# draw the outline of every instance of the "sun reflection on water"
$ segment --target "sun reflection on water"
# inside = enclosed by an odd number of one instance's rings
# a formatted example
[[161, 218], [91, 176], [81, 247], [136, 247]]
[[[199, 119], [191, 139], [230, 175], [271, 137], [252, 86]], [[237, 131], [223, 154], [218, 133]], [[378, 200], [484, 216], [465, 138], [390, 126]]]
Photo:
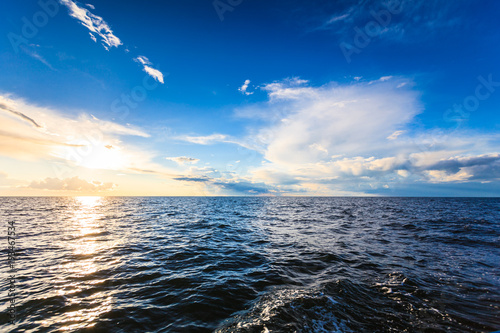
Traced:
[[91, 208], [102, 204], [101, 199], [102, 201], [103, 197], [97, 196], [79, 196], [74, 199], [82, 206], [87, 208]]
[[105, 280], [95, 275], [107, 268], [103, 260], [107, 255], [108, 248], [113, 246], [114, 242], [106, 232], [107, 228], [105, 219], [106, 199], [98, 196], [86, 197], [75, 197], [66, 226], [66, 235], [63, 240], [63, 246], [71, 252], [71, 257], [64, 261], [59, 266], [60, 277], [54, 282], [57, 294], [65, 298], [67, 310], [58, 318], [58, 322], [63, 324], [62, 331], [73, 331], [94, 326], [102, 314], [111, 311], [114, 298], [103, 287]]

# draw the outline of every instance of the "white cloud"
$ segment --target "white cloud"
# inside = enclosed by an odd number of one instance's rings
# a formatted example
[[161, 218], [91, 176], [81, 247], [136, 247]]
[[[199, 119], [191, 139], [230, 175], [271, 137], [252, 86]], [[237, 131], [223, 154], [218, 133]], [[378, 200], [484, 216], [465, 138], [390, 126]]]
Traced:
[[[384, 82], [392, 79], [394, 77], [392, 76], [383, 76], [378, 79], [374, 80], [368, 82], [368, 84], [372, 84], [380, 82]], [[401, 86], [401, 87], [408, 83], [406, 82], [404, 82], [400, 84]], [[397, 86], [398, 89], [400, 86]]]
[[116, 185], [110, 182], [104, 183], [97, 181], [87, 181], [75, 176], [75, 177], [63, 179], [47, 177], [46, 179], [39, 181], [33, 181], [26, 187], [33, 189], [55, 190], [58, 191], [75, 191], [96, 192], [112, 190]]
[[[76, 19], [84, 26], [89, 30], [93, 40], [96, 41], [96, 35], [100, 37], [105, 48], [107, 51], [111, 47], [117, 47], [122, 44], [121, 40], [116, 36], [115, 36], [107, 23], [103, 19], [103, 18], [93, 14], [87, 9], [79, 6], [72, 0], [59, 0], [61, 4], [65, 5], [69, 10], [70, 16]], [[92, 5], [88, 5], [90, 9], [94, 9]]]
[[147, 57], [143, 56], [139, 56], [134, 59], [134, 60], [144, 65], [152, 65], [152, 64]]
[[390, 140], [394, 140], [396, 139], [406, 131], [399, 130], [394, 132], [389, 136], [386, 138]]
[[248, 92], [247, 90], [249, 85], [251, 81], [247, 79], [248, 80], [245, 80], [243, 85], [239, 88], [238, 89], [240, 92], [246, 95], [250, 95], [254, 93], [252, 92]]
[[[149, 137], [149, 135], [140, 129], [129, 126], [124, 126], [110, 121], [102, 120], [90, 115], [83, 113], [76, 117], [68, 117], [55, 110], [30, 104], [21, 99], [0, 95], [0, 122], [2, 126], [0, 130], [0, 155], [22, 160], [50, 160], [56, 162], [61, 162], [65, 165], [64, 170], [68, 170], [76, 166], [98, 169], [124, 170], [133, 168], [140, 169], [161, 169], [149, 162], [154, 156], [150, 153], [122, 142], [121, 136], [130, 136]], [[56, 176], [59, 171], [54, 170]]]
[[165, 159], [170, 160], [182, 165], [183, 164], [195, 164], [200, 161], [198, 160], [200, 159], [190, 157], [182, 156], [178, 157], [168, 157]]
[[145, 65], [143, 70], [156, 80], [161, 83], [164, 84], [164, 78], [163, 73], [162, 73], [158, 70], [151, 67]]
[[[265, 158], [274, 163], [287, 164], [322, 162], [327, 161], [327, 152], [331, 155], [343, 154], [352, 156], [354, 151], [358, 156], [386, 147], [387, 137], [406, 124], [421, 111], [416, 92], [396, 89], [391, 81], [387, 81], [370, 84], [362, 83], [342, 86], [331, 84], [320, 87], [304, 87], [304, 81], [295, 80], [291, 82], [273, 83], [264, 87], [268, 92], [271, 100], [267, 107], [269, 112], [276, 107], [280, 109], [287, 109], [286, 121], [276, 122], [266, 131], [272, 133], [272, 139], [266, 149]], [[319, 147], [322, 149], [310, 149]]]
[[186, 141], [192, 143], [198, 144], [205, 145], [211, 144], [219, 142], [227, 142], [228, 137], [227, 135], [219, 134], [211, 134], [213, 135], [205, 136], [180, 136], [176, 138], [179, 140]]
[[282, 100], [300, 99], [307, 96], [312, 98], [317, 96], [315, 94], [315, 89], [306, 86], [309, 81], [300, 79], [300, 78], [295, 77], [293, 78], [289, 78], [282, 81], [277, 81], [263, 86], [262, 89], [268, 92], [268, 94], [271, 99]]
[[[236, 117], [257, 118], [267, 125], [247, 129], [247, 136], [238, 138], [218, 133], [206, 136], [181, 136], [176, 139], [203, 145], [219, 143], [233, 143], [257, 152], [240, 161], [246, 169], [238, 168], [238, 174], [234, 173], [196, 170], [182, 178], [206, 184], [224, 184], [228, 179], [237, 180], [243, 184], [267, 184], [269, 192], [327, 195], [361, 195], [378, 190], [393, 189], [403, 186], [411, 187], [441, 183], [480, 182], [500, 181], [500, 155], [496, 144], [500, 139], [500, 135], [484, 134], [462, 131], [415, 131], [411, 125], [415, 118], [423, 109], [412, 81], [400, 77], [384, 76], [379, 79], [367, 82], [359, 81], [341, 85], [333, 82], [319, 87], [311, 86], [308, 81], [297, 78], [291, 78], [264, 85], [260, 88], [268, 93], [268, 101], [257, 103], [235, 110]], [[256, 161], [256, 154], [258, 160], [264, 159], [260, 166], [248, 167]]]
[[335, 15], [330, 18], [325, 24], [325, 25], [329, 25], [336, 22], [345, 20], [347, 18], [350, 16], [350, 13], [344, 13], [346, 14], [339, 15]]
[[344, 23], [348, 21], [351, 18], [354, 6], [353, 8], [350, 8], [343, 13], [335, 14], [333, 15], [328, 19], [321, 25], [311, 30], [312, 31], [329, 29], [338, 22]]
[[263, 152], [263, 145], [261, 140], [265, 140], [265, 131], [264, 134], [259, 134], [255, 137], [250, 136], [246, 138], [242, 139], [237, 138], [230, 136], [216, 133], [211, 135], [205, 136], [197, 136], [183, 135], [175, 137], [174, 139], [188, 142], [201, 145], [210, 145], [220, 143], [233, 144], [254, 151]]
[[[76, 19], [89, 30], [90, 38], [95, 42], [97, 42], [96, 35], [100, 37], [105, 48], [107, 51], [111, 47], [117, 47], [123, 44], [119, 38], [115, 35], [103, 18], [92, 13], [86, 8], [81, 7], [72, 0], [58, 0], [69, 9], [70, 16]], [[164, 74], [159, 70], [152, 67], [152, 64], [146, 56], [138, 56], [132, 60], [141, 64], [144, 71], [160, 83], [164, 84]], [[93, 5], [87, 4], [86, 6], [93, 10], [95, 9]], [[124, 52], [128, 52], [127, 48]]]
[[393, 76], [383, 76], [378, 80], [382, 82], [387, 81], [393, 78]]
[[397, 170], [396, 173], [400, 176], [405, 178], [409, 176], [409, 172], [406, 170]]
[[159, 82], [163, 84], [164, 84], [164, 75], [158, 70], [150, 66], [152, 64], [147, 57], [143, 56], [139, 56], [135, 58], [134, 57], [134, 61], [139, 63], [143, 66], [143, 70], [149, 75]]
[[361, 193], [379, 188], [392, 187], [391, 183], [404, 181], [409, 186], [415, 182], [426, 183], [500, 180], [500, 156], [490, 152], [498, 151], [494, 143], [500, 136], [462, 132], [436, 134], [431, 131], [418, 133], [411, 129], [411, 122], [422, 110], [418, 93], [412, 89], [412, 82], [401, 78], [385, 76], [377, 80], [340, 85], [332, 83], [319, 87], [310, 87], [306, 81], [295, 78], [264, 85], [262, 89], [268, 92], [269, 101], [237, 110], [237, 115], [248, 117], [254, 116], [268, 122], [267, 126], [252, 130], [252, 136], [240, 141], [249, 142], [253, 139], [259, 141], [266, 162], [250, 171], [252, 181], [278, 185], [284, 191], [316, 190], [320, 193], [340, 194], [355, 189]]
[[428, 177], [430, 182], [434, 183], [453, 182], [460, 182], [465, 181], [472, 177], [473, 175], [467, 173], [467, 171], [463, 170], [453, 174], [448, 174], [446, 171], [442, 170], [429, 170], [424, 172]]

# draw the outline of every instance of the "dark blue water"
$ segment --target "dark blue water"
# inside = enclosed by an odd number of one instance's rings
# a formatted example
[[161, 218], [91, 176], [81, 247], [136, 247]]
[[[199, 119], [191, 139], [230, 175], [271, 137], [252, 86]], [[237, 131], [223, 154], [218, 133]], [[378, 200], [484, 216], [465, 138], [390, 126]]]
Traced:
[[[0, 198], [0, 217], [2, 222], [1, 305], [1, 330], [7, 332], [290, 332], [489, 332], [500, 329], [500, 199], [362, 198], [141, 198]], [[16, 284], [16, 322], [9, 325], [6, 310], [8, 305], [7, 226], [9, 221], [14, 221], [17, 233]]]

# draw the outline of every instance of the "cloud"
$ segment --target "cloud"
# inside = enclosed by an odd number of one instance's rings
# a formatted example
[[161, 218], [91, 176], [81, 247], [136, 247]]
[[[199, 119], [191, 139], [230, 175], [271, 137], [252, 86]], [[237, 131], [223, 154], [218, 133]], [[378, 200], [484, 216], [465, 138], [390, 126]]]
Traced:
[[[115, 35], [103, 18], [92, 13], [86, 8], [80, 6], [72, 0], [59, 0], [61, 4], [65, 5], [69, 10], [70, 16], [76, 19], [89, 30], [90, 38], [95, 42], [97, 42], [97, 36], [100, 38], [105, 49], [109, 51], [110, 47], [117, 47], [123, 44], [119, 38]], [[157, 81], [164, 84], [164, 74], [159, 70], [152, 67], [152, 64], [146, 56], [138, 56], [132, 60], [141, 64], [144, 72], [145, 72]], [[46, 61], [35, 53], [30, 55], [45, 63], [47, 65], [52, 68]], [[90, 4], [86, 4], [87, 7], [94, 10], [94, 6]], [[128, 52], [127, 48], [124, 52]]]
[[62, 191], [95, 192], [112, 190], [116, 185], [110, 182], [104, 183], [97, 181], [87, 181], [75, 176], [75, 177], [63, 179], [46, 177], [46, 179], [39, 181], [33, 181], [26, 187], [33, 189], [40, 189], [47, 190]]
[[170, 160], [182, 165], [183, 164], [195, 164], [200, 161], [198, 160], [200, 159], [190, 157], [182, 156], [178, 157], [168, 157], [165, 159]]
[[491, 165], [500, 162], [500, 154], [483, 154], [485, 155], [473, 156], [467, 156], [463, 157], [459, 156], [441, 160], [436, 163], [426, 166], [426, 169], [431, 170], [444, 170], [448, 172], [458, 172], [462, 168], [479, 166], [486, 165]]
[[172, 179], [179, 181], [196, 182], [209, 182], [210, 180], [210, 178], [206, 177], [177, 177]]
[[[416, 130], [412, 124], [417, 116], [424, 111], [414, 84], [411, 80], [401, 77], [383, 76], [378, 79], [367, 81], [358, 80], [343, 84], [333, 82], [320, 86], [313, 86], [306, 80], [292, 77], [260, 86], [268, 95], [268, 101], [253, 104], [234, 110], [237, 117], [257, 119], [259, 125], [249, 126], [246, 136], [235, 137], [219, 133], [206, 136], [181, 136], [176, 139], [202, 145], [221, 143], [233, 143], [254, 151], [243, 159], [238, 173], [212, 169], [191, 168], [182, 180], [194, 179], [200, 181], [216, 193], [235, 193], [239, 183], [242, 193], [249, 194], [244, 186], [256, 186], [255, 193], [338, 195], [355, 195], [374, 194], [397, 188], [419, 188], [422, 192], [425, 185], [448, 184], [472, 182], [483, 183], [500, 181], [500, 155], [497, 150], [500, 134], [475, 133], [471, 131], [443, 130]], [[260, 165], [255, 165], [255, 161], [263, 161]]]
[[270, 184], [269, 183], [277, 185], [277, 184], [282, 185], [293, 185], [300, 184], [302, 181], [292, 175], [289, 175], [286, 171], [270, 170], [265, 168], [261, 168], [263, 169], [258, 169], [253, 172], [253, 174], [256, 178], [260, 179], [266, 183]]
[[235, 172], [218, 170], [211, 167], [200, 167], [192, 166], [183, 173], [185, 174], [172, 178], [178, 181], [196, 183], [204, 186], [204, 191], [213, 195], [251, 195], [272, 194], [276, 194], [280, 192], [276, 186], [262, 182], [255, 182], [251, 179], [247, 177], [243, 177]]
[[151, 67], [145, 65], [143, 69], [145, 72], [159, 82], [163, 84], [164, 84], [164, 77], [162, 73], [158, 70]]
[[186, 182], [203, 183], [211, 193], [220, 193], [232, 195], [237, 194], [250, 195], [265, 194], [273, 192], [268, 185], [261, 183], [257, 184], [250, 181], [236, 178], [234, 179], [208, 177], [208, 176], [187, 176], [183, 177], [176, 177], [174, 180]]
[[333, 16], [325, 23], [325, 27], [326, 26], [332, 25], [331, 24], [339, 21], [343, 21], [350, 16], [350, 13], [344, 13], [346, 14], [336, 15]]
[[[61, 178], [60, 169], [67, 171], [79, 166], [93, 169], [126, 170], [133, 168], [140, 169], [152, 169], [167, 173], [165, 169], [151, 162], [154, 154], [124, 143], [121, 137], [134, 136], [148, 138], [149, 134], [138, 128], [130, 126], [125, 126], [109, 121], [99, 119], [94, 116], [84, 113], [74, 117], [69, 117], [56, 110], [30, 104], [21, 99], [5, 95], [0, 95], [0, 122], [2, 126], [0, 133], [0, 155], [20, 160], [44, 160], [53, 162], [55, 175]], [[62, 162], [64, 168], [54, 168]]]
[[396, 139], [406, 131], [399, 130], [394, 132], [389, 136], [386, 138], [389, 140], [394, 140]]
[[482, 181], [496, 181], [500, 180], [500, 154], [497, 153], [493, 154], [486, 154], [475, 156], [458, 156], [442, 159], [434, 163], [427, 165], [419, 166], [418, 169], [423, 170], [425, 175], [433, 182], [462, 182], [471, 180]]
[[295, 77], [291, 78], [288, 78], [281, 81], [277, 81], [264, 85], [261, 89], [267, 91], [269, 96], [272, 100], [289, 100], [303, 98], [307, 95], [308, 97], [313, 98], [315, 97], [315, 90], [307, 87], [308, 81]]
[[248, 80], [245, 80], [243, 85], [239, 88], [238, 89], [240, 92], [246, 95], [250, 95], [254, 93], [252, 92], [248, 92], [247, 90], [249, 85], [251, 81], [247, 79]]
[[424, 172], [427, 176], [430, 182], [435, 183], [458, 182], [462, 182], [468, 180], [472, 175], [468, 174], [466, 171], [456, 172], [458, 173], [449, 174], [444, 171], [440, 170], [429, 170]]
[[32, 44], [28, 46], [22, 45], [20, 45], [20, 48], [23, 52], [31, 57], [36, 60], [40, 62], [50, 69], [55, 71], [55, 70], [51, 64], [43, 57], [35, 51], [34, 46], [33, 44]]
[[[197, 136], [183, 135], [175, 137], [176, 140], [184, 141], [195, 144], [206, 145], [210, 145], [220, 143], [234, 144], [247, 149], [257, 151], [262, 151], [262, 148], [260, 144], [260, 140], [256, 140], [255, 137], [249, 137], [242, 139], [237, 138], [227, 135], [214, 133], [216, 134], [205, 136]], [[257, 134], [262, 137], [265, 135]]]
[[205, 136], [178, 136], [176, 139], [189, 142], [192, 143], [204, 145], [207, 145], [219, 142], [229, 142], [227, 141], [229, 137], [227, 135], [219, 134], [211, 134], [213, 135]]
[[452, 2], [444, 0], [433, 1], [417, 0], [404, 0], [392, 1], [368, 0], [353, 5], [348, 2], [340, 2], [334, 9], [326, 8], [322, 12], [331, 12], [328, 16], [321, 19], [321, 23], [309, 31], [330, 30], [342, 38], [347, 38], [351, 42], [357, 28], [363, 30], [368, 23], [379, 27], [379, 32], [376, 36], [403, 42], [408, 38], [429, 38], [456, 25], [461, 24], [461, 12], [465, 10], [466, 6], [460, 6], [463, 2]]
[[346, 12], [332, 15], [328, 18], [320, 25], [314, 28], [309, 30], [311, 32], [320, 30], [324, 30], [333, 29], [337, 24], [338, 23], [346, 24], [349, 20], [352, 14], [353, 10], [353, 8], [349, 8]]
[[257, 141], [254, 147], [260, 146], [265, 162], [260, 166], [251, 168], [247, 176], [252, 182], [270, 184], [287, 193], [299, 192], [304, 190], [313, 191], [318, 194], [367, 193], [397, 185], [428, 184], [458, 182], [486, 182], [499, 180], [500, 174], [497, 145], [500, 135], [482, 134], [463, 131], [451, 131], [438, 134], [432, 131], [416, 132], [411, 125], [415, 117], [423, 111], [418, 92], [413, 89], [414, 85], [411, 81], [400, 77], [384, 76], [379, 79], [366, 82], [359, 81], [341, 85], [333, 82], [319, 87], [312, 86], [305, 80], [291, 78], [263, 85], [262, 89], [268, 93], [268, 102], [255, 104], [235, 111], [238, 116], [261, 119], [266, 125], [251, 129], [249, 137], [235, 140], [243, 142]]
[[152, 64], [147, 57], [143, 56], [139, 56], [134, 59], [134, 61], [135, 61], [144, 65], [150, 65]]
[[270, 101], [266, 107], [269, 113], [275, 108], [289, 110], [266, 130], [270, 139], [265, 152], [265, 158], [273, 163], [285, 164], [324, 162], [328, 160], [330, 155], [347, 154], [369, 154], [375, 149], [390, 149], [387, 138], [410, 122], [422, 109], [418, 101], [418, 94], [408, 89], [395, 88], [399, 80], [381, 81], [373, 83], [359, 83], [341, 86], [333, 83], [318, 87], [307, 86], [304, 80], [293, 79], [265, 85], [264, 89], [268, 91]]
[[[382, 82], [387, 81], [393, 78], [393, 76], [383, 76], [378, 79], [373, 81], [370, 81], [369, 84], [371, 84], [377, 82]], [[407, 84], [404, 82], [402, 83], [400, 84]], [[403, 86], [398, 86], [401, 87]]]
[[31, 118], [22, 113], [21, 112], [10, 109], [8, 106], [0, 103], [0, 108], [13, 114], [33, 125], [38, 128], [40, 128], [42, 127]]
[[158, 70], [151, 67], [152, 64], [147, 57], [143, 56], [139, 56], [135, 58], [134, 57], [134, 61], [142, 65], [145, 72], [159, 82], [163, 84], [164, 84], [164, 75]]
[[[68, 8], [70, 16], [76, 19], [84, 26], [89, 30], [93, 40], [95, 41], [96, 35], [100, 37], [102, 44], [105, 48], [107, 50], [112, 47], [117, 47], [123, 44], [118, 37], [114, 35], [108, 24], [103, 20], [103, 18], [93, 14], [87, 9], [79, 6], [72, 0], [59, 0], [61, 4], [66, 6]], [[94, 9], [90, 4], [89, 8]]]
[[212, 184], [230, 192], [237, 194], [253, 195], [262, 194], [267, 194], [272, 192], [268, 188], [264, 183], [256, 184], [251, 182], [241, 181], [217, 181]]

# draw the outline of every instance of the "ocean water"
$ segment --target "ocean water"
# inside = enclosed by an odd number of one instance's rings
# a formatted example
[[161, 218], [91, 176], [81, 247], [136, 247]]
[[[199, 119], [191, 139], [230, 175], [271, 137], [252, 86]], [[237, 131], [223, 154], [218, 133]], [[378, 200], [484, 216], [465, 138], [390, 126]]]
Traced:
[[[158, 197], [0, 198], [2, 256], [1, 271], [1, 332], [366, 332], [491, 332], [500, 329], [500, 199], [400, 198]], [[7, 265], [7, 226], [13, 223], [16, 231], [16, 272], [12, 273]], [[9, 278], [13, 273], [15, 277], [16, 318], [11, 325], [7, 314]]]

